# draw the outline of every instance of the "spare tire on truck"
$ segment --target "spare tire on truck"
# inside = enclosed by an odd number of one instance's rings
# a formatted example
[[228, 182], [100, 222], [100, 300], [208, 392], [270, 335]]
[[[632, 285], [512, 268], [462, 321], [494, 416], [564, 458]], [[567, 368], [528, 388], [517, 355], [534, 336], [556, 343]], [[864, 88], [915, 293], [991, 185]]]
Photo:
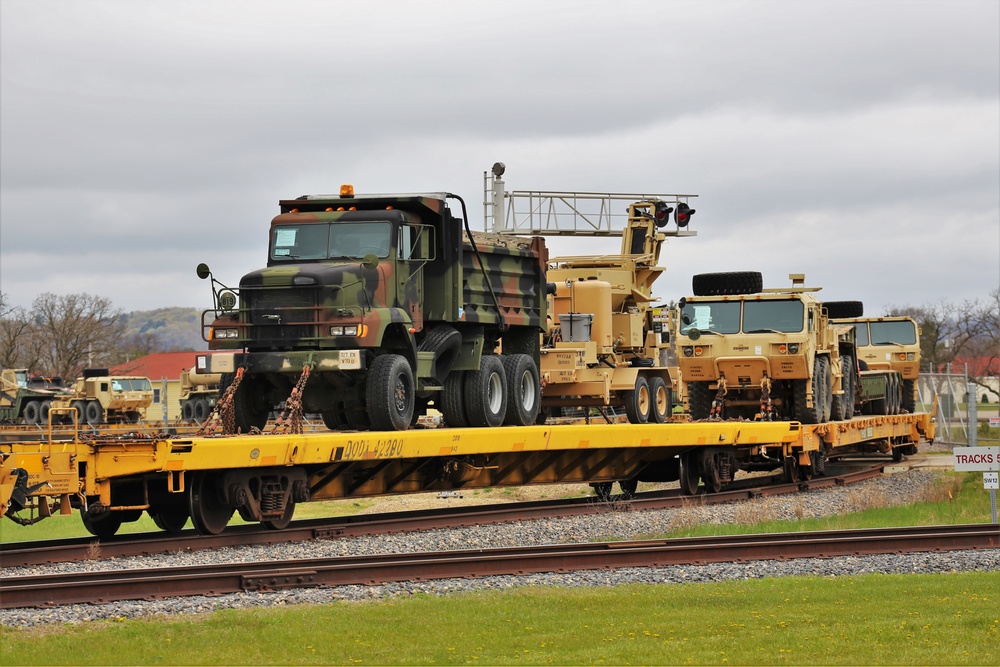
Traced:
[[729, 272], [697, 274], [692, 277], [692, 291], [695, 296], [716, 296], [754, 294], [763, 291], [763, 282], [761, 272]]
[[824, 302], [823, 305], [826, 310], [830, 319], [838, 319], [857, 318], [863, 316], [863, 302], [859, 301], [833, 301], [829, 302]]

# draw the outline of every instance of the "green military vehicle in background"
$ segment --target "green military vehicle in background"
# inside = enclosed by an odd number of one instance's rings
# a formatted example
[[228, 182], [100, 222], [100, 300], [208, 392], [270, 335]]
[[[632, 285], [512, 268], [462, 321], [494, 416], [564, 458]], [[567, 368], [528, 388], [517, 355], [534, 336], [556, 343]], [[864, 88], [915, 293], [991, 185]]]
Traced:
[[19, 424], [40, 424], [48, 422], [52, 401], [70, 395], [61, 378], [30, 376], [28, 369], [3, 369], [0, 373], [0, 423]]
[[431, 403], [450, 426], [524, 425], [534, 423], [540, 408], [539, 345], [546, 323], [546, 249], [543, 239], [506, 238], [471, 232], [464, 200], [450, 193], [356, 195], [352, 186], [344, 186], [339, 195], [308, 195], [280, 202], [280, 213], [271, 222], [266, 267], [244, 275], [237, 290], [216, 281], [205, 264], [198, 266], [198, 276], [212, 279], [215, 308], [202, 314], [203, 335], [212, 350], [232, 351], [197, 356], [198, 373], [223, 373], [222, 387], [238, 382], [233, 398], [236, 429], [245, 432], [264, 426], [270, 412], [284, 401], [300, 401], [303, 412], [321, 414], [328, 429], [407, 430]]

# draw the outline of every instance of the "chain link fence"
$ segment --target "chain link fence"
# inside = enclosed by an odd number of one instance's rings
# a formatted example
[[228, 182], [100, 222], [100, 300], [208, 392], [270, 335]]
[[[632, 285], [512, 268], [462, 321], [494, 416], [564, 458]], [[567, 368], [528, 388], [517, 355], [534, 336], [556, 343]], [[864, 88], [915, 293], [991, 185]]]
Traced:
[[[970, 383], [966, 372], [961, 373], [921, 373], [918, 380], [917, 410], [921, 412], [930, 412], [935, 409], [935, 396], [937, 400], [935, 416], [936, 426], [935, 441], [941, 444], [948, 444], [956, 446], [966, 446], [972, 443], [983, 445], [1000, 445], [1000, 427], [990, 427], [990, 417], [1000, 417], [996, 408], [985, 409], [976, 403], [976, 385]], [[975, 430], [970, 439], [970, 428]]]

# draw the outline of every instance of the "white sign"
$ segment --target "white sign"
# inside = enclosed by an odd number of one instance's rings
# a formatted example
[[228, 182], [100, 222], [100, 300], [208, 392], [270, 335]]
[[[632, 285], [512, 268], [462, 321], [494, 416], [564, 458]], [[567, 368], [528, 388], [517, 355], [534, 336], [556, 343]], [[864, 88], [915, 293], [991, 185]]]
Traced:
[[990, 417], [989, 420], [989, 424], [990, 428], [1000, 427], [1000, 416], [996, 417]]
[[1000, 471], [1000, 446], [992, 446], [988, 447], [954, 447], [955, 471]]
[[983, 472], [984, 489], [991, 489], [995, 490], [1000, 489], [1000, 472]]

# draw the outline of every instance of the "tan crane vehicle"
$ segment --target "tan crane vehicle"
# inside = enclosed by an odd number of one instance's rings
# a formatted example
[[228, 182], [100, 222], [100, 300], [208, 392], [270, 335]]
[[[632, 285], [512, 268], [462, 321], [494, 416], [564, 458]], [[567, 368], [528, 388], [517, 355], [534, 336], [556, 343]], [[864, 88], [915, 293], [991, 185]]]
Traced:
[[668, 238], [696, 236], [688, 227], [695, 212], [687, 202], [697, 195], [604, 193], [553, 191], [507, 191], [502, 177], [506, 167], [498, 162], [490, 174], [484, 174], [486, 219], [497, 235], [621, 237], [620, 253], [551, 258], [548, 267], [550, 325], [540, 351], [543, 418], [597, 409], [609, 421], [623, 412], [630, 423], [662, 423], [671, 418], [674, 390], [670, 366], [670, 344], [669, 310], [657, 307], [658, 298], [652, 294], [653, 284], [666, 269], [658, 264], [662, 247]]
[[693, 277], [693, 296], [680, 300], [675, 343], [683, 390], [693, 419], [719, 418], [776, 419], [793, 420], [811, 424], [849, 419], [853, 414], [850, 388], [845, 396], [843, 377], [854, 373], [849, 340], [842, 341], [815, 293], [821, 288], [804, 287], [804, 274], [791, 274], [792, 288], [763, 289], [759, 272], [702, 273]]

